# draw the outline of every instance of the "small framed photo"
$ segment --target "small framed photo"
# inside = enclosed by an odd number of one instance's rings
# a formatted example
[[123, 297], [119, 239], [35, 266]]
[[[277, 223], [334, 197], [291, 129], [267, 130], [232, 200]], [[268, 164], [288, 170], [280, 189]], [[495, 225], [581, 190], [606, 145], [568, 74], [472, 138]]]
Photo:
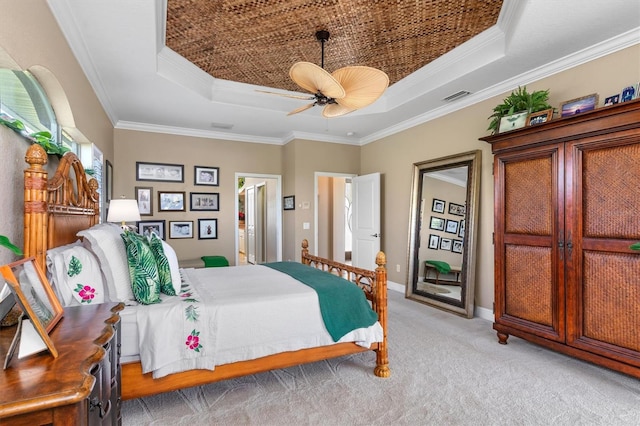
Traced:
[[431, 216], [430, 219], [429, 229], [443, 231], [445, 227], [445, 219], [433, 216]]
[[465, 216], [466, 212], [466, 206], [458, 204], [453, 203], [449, 203], [449, 206], [448, 213], [454, 215], [461, 216]]
[[441, 238], [440, 243], [440, 250], [442, 250], [451, 251], [452, 247], [452, 239], [445, 238]]
[[158, 196], [159, 200], [158, 207], [158, 211], [185, 211], [185, 192], [175, 191], [167, 192], [169, 191], [158, 191]]
[[458, 253], [462, 253], [463, 251], [463, 242], [462, 240], [454, 239], [452, 243], [452, 252]]
[[140, 216], [150, 216], [153, 214], [152, 195], [153, 187], [135, 187], [135, 197], [138, 203], [139, 213], [140, 211]]
[[620, 95], [620, 102], [625, 102], [638, 98], [639, 94], [638, 95], [639, 85], [638, 84], [625, 87], [622, 91]]
[[165, 220], [152, 220], [148, 221], [141, 221], [137, 222], [138, 233], [147, 237], [154, 233], [159, 237], [164, 240], [165, 238]]
[[541, 111], [535, 112], [528, 115], [526, 125], [529, 126], [545, 123], [551, 120], [553, 113], [553, 109], [548, 109]]
[[184, 182], [184, 166], [176, 164], [154, 163], [136, 162], [136, 181], [150, 181], [173, 182]]
[[193, 211], [219, 211], [219, 193], [212, 193], [190, 192], [190, 209]]
[[193, 221], [169, 221], [169, 238], [176, 239], [193, 238]]
[[524, 127], [526, 124], [528, 113], [526, 112], [518, 113], [503, 117], [500, 119], [499, 128], [499, 134], [507, 131], [514, 130]]
[[64, 311], [45, 275], [35, 261], [35, 257], [29, 257], [0, 267], [0, 272], [9, 286], [18, 304], [22, 310], [29, 318], [31, 323], [51, 354], [57, 358], [58, 353], [51, 340], [49, 334], [62, 317]]
[[438, 235], [434, 234], [430, 234], [429, 237], [429, 239], [428, 248], [431, 249], [437, 250], [439, 246], [440, 238]]
[[198, 235], [198, 239], [218, 239], [217, 228], [217, 219], [198, 219], [198, 226], [199, 230]]
[[287, 196], [283, 197], [283, 209], [286, 210], [295, 210], [295, 196], [291, 195], [292, 196]]
[[460, 223], [458, 233], [458, 237], [463, 238], [464, 238], [465, 234], [466, 220], [464, 219], [460, 221]]
[[567, 101], [562, 103], [560, 108], [561, 112], [561, 117], [566, 117], [576, 115], [585, 112], [590, 111], [595, 109], [598, 103], [598, 94], [594, 93], [583, 97]]
[[445, 209], [445, 201], [437, 199], [434, 198], [432, 204], [432, 212], [440, 213], [444, 213]]
[[447, 219], [446, 222], [446, 227], [445, 232], [453, 234], [457, 234], [459, 222], [454, 220]]
[[606, 98], [605, 97], [604, 106], [610, 106], [619, 103], [620, 98], [620, 94], [617, 94], [615, 95], [610, 96]]
[[214, 167], [194, 166], [194, 173], [195, 185], [219, 186], [219, 167]]

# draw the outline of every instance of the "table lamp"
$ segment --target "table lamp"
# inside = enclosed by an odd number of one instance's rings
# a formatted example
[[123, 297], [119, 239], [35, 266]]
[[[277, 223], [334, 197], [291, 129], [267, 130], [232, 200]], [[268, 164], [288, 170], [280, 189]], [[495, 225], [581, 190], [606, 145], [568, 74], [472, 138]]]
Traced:
[[136, 222], [141, 220], [137, 201], [132, 199], [126, 199], [114, 199], [110, 201], [107, 222], [120, 222], [123, 230], [128, 229], [128, 227], [125, 222]]

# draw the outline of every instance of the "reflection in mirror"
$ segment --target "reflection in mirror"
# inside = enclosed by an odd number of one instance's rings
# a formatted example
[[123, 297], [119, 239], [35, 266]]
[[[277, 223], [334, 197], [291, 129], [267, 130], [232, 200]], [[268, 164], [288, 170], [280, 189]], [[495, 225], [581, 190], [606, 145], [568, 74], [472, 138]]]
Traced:
[[413, 164], [414, 168], [411, 196], [411, 212], [409, 236], [408, 271], [408, 279], [406, 297], [471, 318], [474, 310], [476, 227], [477, 223], [481, 160], [481, 151], [477, 150], [471, 152]]

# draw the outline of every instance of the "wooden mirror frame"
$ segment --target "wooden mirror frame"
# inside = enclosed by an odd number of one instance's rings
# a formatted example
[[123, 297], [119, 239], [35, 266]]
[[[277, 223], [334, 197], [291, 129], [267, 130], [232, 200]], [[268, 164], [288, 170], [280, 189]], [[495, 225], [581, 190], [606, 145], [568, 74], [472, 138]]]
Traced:
[[[477, 237], [481, 164], [481, 150], [476, 150], [464, 153], [416, 163], [413, 166], [409, 228], [408, 261], [408, 271], [406, 289], [406, 297], [413, 300], [455, 313], [468, 318], [472, 318], [474, 314], [474, 303]], [[420, 236], [421, 227], [428, 227], [429, 211], [430, 203], [422, 202], [421, 198], [423, 190], [422, 186], [423, 178], [426, 173], [464, 166], [468, 166], [468, 175], [466, 192], [465, 233], [463, 241], [463, 258], [461, 272], [461, 301], [437, 295], [427, 295], [423, 292], [417, 293], [416, 288], [420, 264], [418, 257], [421, 243]], [[421, 244], [428, 244], [427, 240]]]

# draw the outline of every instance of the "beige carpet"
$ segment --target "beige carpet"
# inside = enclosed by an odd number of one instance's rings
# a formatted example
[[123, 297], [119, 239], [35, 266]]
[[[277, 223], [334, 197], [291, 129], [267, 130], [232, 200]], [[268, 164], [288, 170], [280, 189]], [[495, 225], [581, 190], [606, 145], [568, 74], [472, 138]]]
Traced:
[[402, 294], [390, 291], [389, 312], [389, 332], [391, 379], [381, 379], [373, 376], [374, 354], [368, 353], [271, 372], [123, 403], [123, 425], [461, 425], [635, 425], [640, 425], [640, 381], [545, 349], [513, 337], [506, 346], [499, 345], [490, 322], [476, 318], [469, 320], [404, 299]]

